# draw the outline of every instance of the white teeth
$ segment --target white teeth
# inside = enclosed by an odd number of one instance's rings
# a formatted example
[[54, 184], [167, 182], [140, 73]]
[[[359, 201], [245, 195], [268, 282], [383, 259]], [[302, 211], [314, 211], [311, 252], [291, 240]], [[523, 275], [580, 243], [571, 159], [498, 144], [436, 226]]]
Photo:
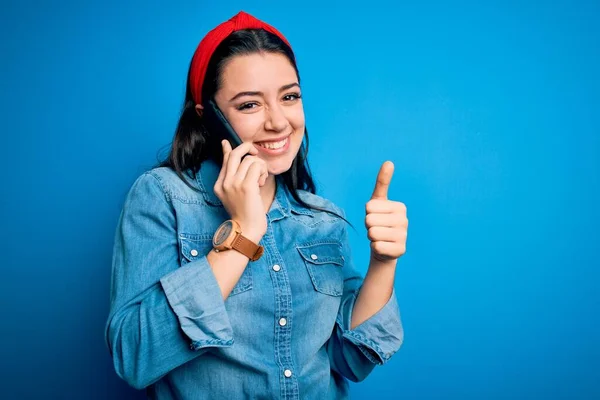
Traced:
[[259, 143], [258, 142], [259, 146], [269, 149], [276, 150], [274, 149], [279, 149], [285, 146], [286, 143], [288, 138], [286, 138], [283, 140], [278, 142], [264, 143]]

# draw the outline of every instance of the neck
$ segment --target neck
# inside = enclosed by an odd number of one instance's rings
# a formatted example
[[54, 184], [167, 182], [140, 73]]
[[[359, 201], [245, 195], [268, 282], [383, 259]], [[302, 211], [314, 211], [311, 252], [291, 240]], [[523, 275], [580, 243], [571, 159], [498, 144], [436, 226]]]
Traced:
[[264, 185], [260, 189], [260, 193], [262, 200], [264, 206], [265, 214], [268, 213], [274, 199], [276, 191], [276, 184], [275, 175], [269, 175]]

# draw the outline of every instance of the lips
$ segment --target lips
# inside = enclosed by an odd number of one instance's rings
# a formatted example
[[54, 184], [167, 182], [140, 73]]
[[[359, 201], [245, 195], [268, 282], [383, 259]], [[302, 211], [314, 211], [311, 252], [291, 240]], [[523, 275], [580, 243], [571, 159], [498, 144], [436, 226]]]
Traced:
[[278, 141], [258, 142], [256, 144], [261, 147], [272, 150], [276, 150], [284, 147], [289, 139], [289, 137], [287, 137], [283, 139]]
[[282, 154], [287, 151], [290, 146], [290, 134], [286, 137], [273, 141], [269, 141], [255, 142], [255, 147], [262, 152], [268, 155], [275, 155]]

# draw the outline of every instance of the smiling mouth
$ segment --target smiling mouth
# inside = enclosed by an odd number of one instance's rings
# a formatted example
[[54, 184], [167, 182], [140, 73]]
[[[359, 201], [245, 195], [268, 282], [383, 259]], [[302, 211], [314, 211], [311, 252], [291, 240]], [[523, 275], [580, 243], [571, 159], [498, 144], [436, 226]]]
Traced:
[[275, 150], [283, 148], [287, 143], [289, 139], [290, 136], [287, 136], [287, 137], [279, 141], [275, 142], [256, 142], [256, 145], [271, 150]]

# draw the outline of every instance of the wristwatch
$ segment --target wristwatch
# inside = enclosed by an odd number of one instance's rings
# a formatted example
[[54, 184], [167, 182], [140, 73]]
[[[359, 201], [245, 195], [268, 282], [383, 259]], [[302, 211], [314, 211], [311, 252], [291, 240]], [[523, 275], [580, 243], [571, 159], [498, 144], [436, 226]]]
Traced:
[[216, 253], [217, 252], [233, 249], [245, 255], [252, 261], [256, 261], [263, 255], [264, 251], [263, 246], [258, 245], [253, 242], [242, 235], [240, 224], [233, 220], [227, 220], [219, 226], [213, 237], [213, 247]]

